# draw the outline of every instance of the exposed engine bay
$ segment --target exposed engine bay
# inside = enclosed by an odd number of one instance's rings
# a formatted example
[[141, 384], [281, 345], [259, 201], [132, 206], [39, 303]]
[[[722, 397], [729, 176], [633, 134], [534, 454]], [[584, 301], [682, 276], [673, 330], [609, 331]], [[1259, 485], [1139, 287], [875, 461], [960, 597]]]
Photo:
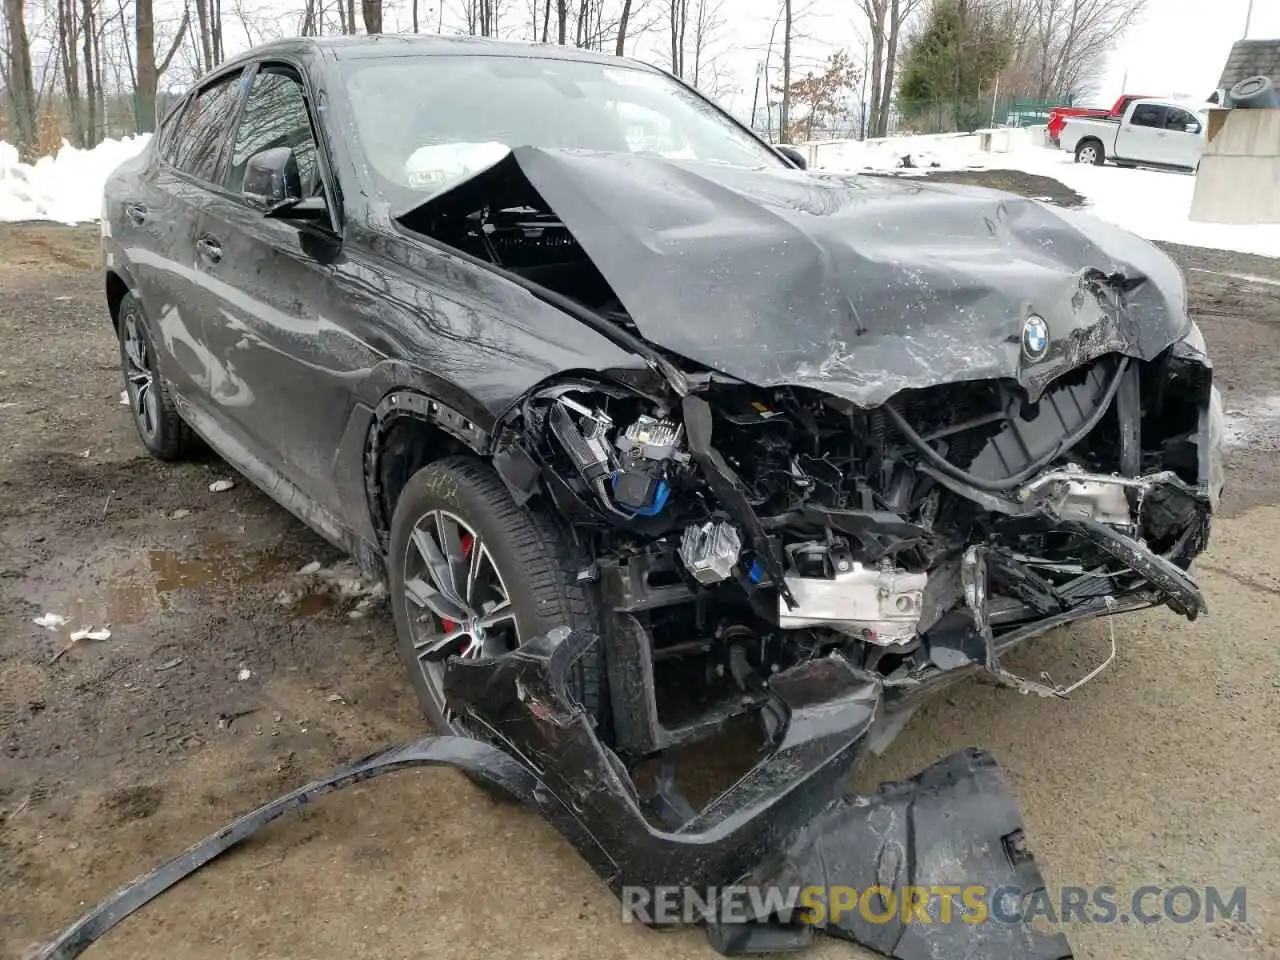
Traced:
[[[519, 501], [545, 494], [585, 557], [580, 579], [596, 582], [612, 616], [604, 629], [617, 746], [641, 756], [710, 732], [759, 702], [769, 676], [834, 651], [882, 677], [889, 710], [971, 667], [1025, 692], [1064, 697], [1072, 686], [1012, 675], [1000, 664], [999, 653], [1025, 638], [1077, 620], [1160, 603], [1193, 620], [1205, 604], [1186, 568], [1205, 545], [1221, 481], [1219, 402], [1198, 330], [1146, 351], [1154, 338], [1135, 318], [1169, 314], [1172, 301], [1154, 302], [1148, 278], [1087, 267], [1066, 275], [1067, 313], [1022, 313], [1011, 335], [986, 317], [981, 334], [1002, 337], [985, 353], [1003, 364], [935, 376], [868, 310], [859, 311], [844, 278], [839, 289], [869, 356], [905, 351], [933, 384], [897, 389], [847, 373], [853, 352], [834, 342], [824, 364], [800, 364], [788, 383], [745, 379], [655, 341], [660, 317], [632, 286], [613, 249], [556, 212], [510, 161], [406, 217], [407, 224], [564, 300], [644, 345], [658, 378], [644, 384], [605, 373], [553, 377], [509, 409], [494, 437], [494, 463]], [[692, 716], [663, 717], [655, 672], [671, 661], [702, 664], [708, 693]], [[1049, 328], [1076, 327], [1062, 343], [1051, 346]], [[979, 376], [983, 369], [1016, 371], [1016, 376]], [[844, 250], [814, 230], [815, 241]]]
[[[1003, 640], [1088, 614], [1162, 602], [1194, 620], [1204, 603], [1184, 569], [1208, 540], [1210, 496], [1199, 480], [1201, 419], [1209, 404], [1209, 371], [1188, 350], [1173, 347], [1153, 365], [1106, 357], [1062, 377], [1033, 405], [1009, 383], [969, 383], [911, 392], [870, 411], [802, 389], [762, 390], [710, 381], [676, 405], [601, 379], [558, 383], [533, 393], [510, 418], [503, 455], [535, 463], [559, 511], [595, 561], [583, 575], [599, 580], [622, 632], [658, 660], [695, 653], [710, 656], [712, 674], [733, 679], [729, 700], [741, 704], [778, 671], [836, 650], [885, 677], [886, 695], [915, 689], [959, 666], [981, 664], [1012, 685], [1052, 696], [1062, 688], [1010, 676], [995, 661]], [[647, 723], [634, 732], [635, 745], [653, 750], [671, 743]], [[972, 590], [981, 565], [990, 594], [980, 603]], [[714, 725], [726, 714], [714, 710], [704, 719]]]

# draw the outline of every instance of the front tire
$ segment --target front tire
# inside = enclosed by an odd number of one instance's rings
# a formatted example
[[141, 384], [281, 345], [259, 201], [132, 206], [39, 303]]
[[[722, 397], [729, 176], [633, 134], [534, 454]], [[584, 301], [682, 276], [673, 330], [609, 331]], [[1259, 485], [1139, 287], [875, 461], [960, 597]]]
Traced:
[[[428, 465], [410, 477], [399, 497], [391, 522], [388, 564], [390, 594], [401, 656], [420, 704], [432, 727], [440, 734], [472, 735], [464, 720], [446, 707], [443, 692], [444, 664], [451, 655], [469, 658], [498, 655], [559, 625], [600, 632], [600, 616], [594, 597], [577, 578], [578, 567], [550, 518], [532, 507], [518, 507], [496, 473], [486, 464], [470, 456], [453, 456]], [[569, 680], [569, 694], [599, 723], [604, 705], [600, 649], [594, 645], [573, 667]]]
[[1075, 162], [1096, 165], [1102, 165], [1106, 162], [1105, 150], [1099, 141], [1092, 139], [1087, 139], [1079, 143], [1075, 150]]
[[160, 367], [160, 358], [140, 303], [131, 292], [123, 297], [118, 309], [116, 327], [126, 395], [136, 429], [143, 444], [152, 456], [163, 461], [179, 460], [191, 454], [197, 444], [195, 436], [180, 415], [164, 381]]

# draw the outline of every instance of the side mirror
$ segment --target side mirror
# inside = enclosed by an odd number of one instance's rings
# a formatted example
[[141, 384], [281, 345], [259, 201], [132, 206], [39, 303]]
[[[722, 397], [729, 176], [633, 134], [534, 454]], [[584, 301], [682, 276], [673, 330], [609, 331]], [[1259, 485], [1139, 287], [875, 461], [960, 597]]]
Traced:
[[1197, 122], [1190, 122], [1185, 125], [1185, 131], [1192, 134], [1198, 134], [1201, 129], [1201, 125]]
[[774, 148], [794, 165], [800, 169], [807, 169], [807, 163], [806, 159], [802, 153], [793, 147], [785, 145], [780, 145]]
[[302, 199], [302, 186], [296, 157], [291, 147], [277, 147], [262, 151], [250, 157], [246, 164], [242, 190], [244, 196], [269, 210], [277, 205]]

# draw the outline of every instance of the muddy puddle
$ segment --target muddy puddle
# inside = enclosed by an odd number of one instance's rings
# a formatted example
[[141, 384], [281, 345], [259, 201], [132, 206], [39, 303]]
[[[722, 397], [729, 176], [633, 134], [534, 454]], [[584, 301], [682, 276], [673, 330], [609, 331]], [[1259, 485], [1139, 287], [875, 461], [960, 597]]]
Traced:
[[1272, 451], [1280, 450], [1280, 394], [1259, 398], [1251, 398], [1243, 402], [1229, 404], [1224, 411], [1224, 441], [1228, 447]]
[[123, 558], [109, 558], [87, 563], [79, 578], [91, 580], [91, 587], [70, 594], [54, 595], [41, 591], [30, 599], [41, 607], [42, 625], [69, 641], [75, 631], [88, 628], [105, 629], [143, 622], [173, 613], [179, 605], [227, 603], [246, 591], [262, 591], [295, 617], [307, 618], [348, 606], [362, 614], [369, 606], [368, 599], [380, 595], [381, 588], [362, 580], [350, 562], [324, 567], [317, 561], [298, 569], [296, 556], [271, 549], [247, 549], [235, 540], [208, 535], [187, 549], [156, 548], [142, 549]]

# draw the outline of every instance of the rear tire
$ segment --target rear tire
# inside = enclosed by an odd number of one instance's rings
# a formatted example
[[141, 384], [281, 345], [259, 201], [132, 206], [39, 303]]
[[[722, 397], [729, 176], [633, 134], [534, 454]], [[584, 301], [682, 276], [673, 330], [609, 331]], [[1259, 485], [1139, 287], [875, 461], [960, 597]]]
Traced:
[[1106, 161], [1105, 151], [1100, 141], [1093, 139], [1085, 139], [1078, 144], [1075, 151], [1075, 162], [1096, 165], [1103, 165]]
[[[427, 465], [409, 479], [399, 497], [391, 522], [388, 564], [390, 596], [398, 637], [398, 649], [420, 704], [432, 727], [440, 734], [474, 735], [463, 720], [445, 709], [442, 683], [444, 660], [447, 656], [488, 656], [498, 654], [561, 625], [600, 633], [600, 613], [593, 594], [576, 578], [579, 567], [550, 518], [535, 508], [517, 506], [497, 474], [486, 464], [471, 456], [454, 456]], [[568, 692], [598, 724], [605, 708], [601, 651], [596, 644], [572, 667]], [[453, 593], [464, 605], [451, 607], [449, 585], [459, 587]], [[444, 590], [432, 571], [445, 575]], [[456, 618], [446, 619], [440, 611], [457, 612]], [[438, 559], [434, 568], [427, 562], [429, 553]]]
[[188, 456], [199, 446], [195, 435], [181, 417], [165, 383], [159, 355], [141, 304], [131, 292], [122, 297], [115, 322], [126, 394], [135, 427], [143, 444], [152, 456], [163, 461], [179, 460]]

